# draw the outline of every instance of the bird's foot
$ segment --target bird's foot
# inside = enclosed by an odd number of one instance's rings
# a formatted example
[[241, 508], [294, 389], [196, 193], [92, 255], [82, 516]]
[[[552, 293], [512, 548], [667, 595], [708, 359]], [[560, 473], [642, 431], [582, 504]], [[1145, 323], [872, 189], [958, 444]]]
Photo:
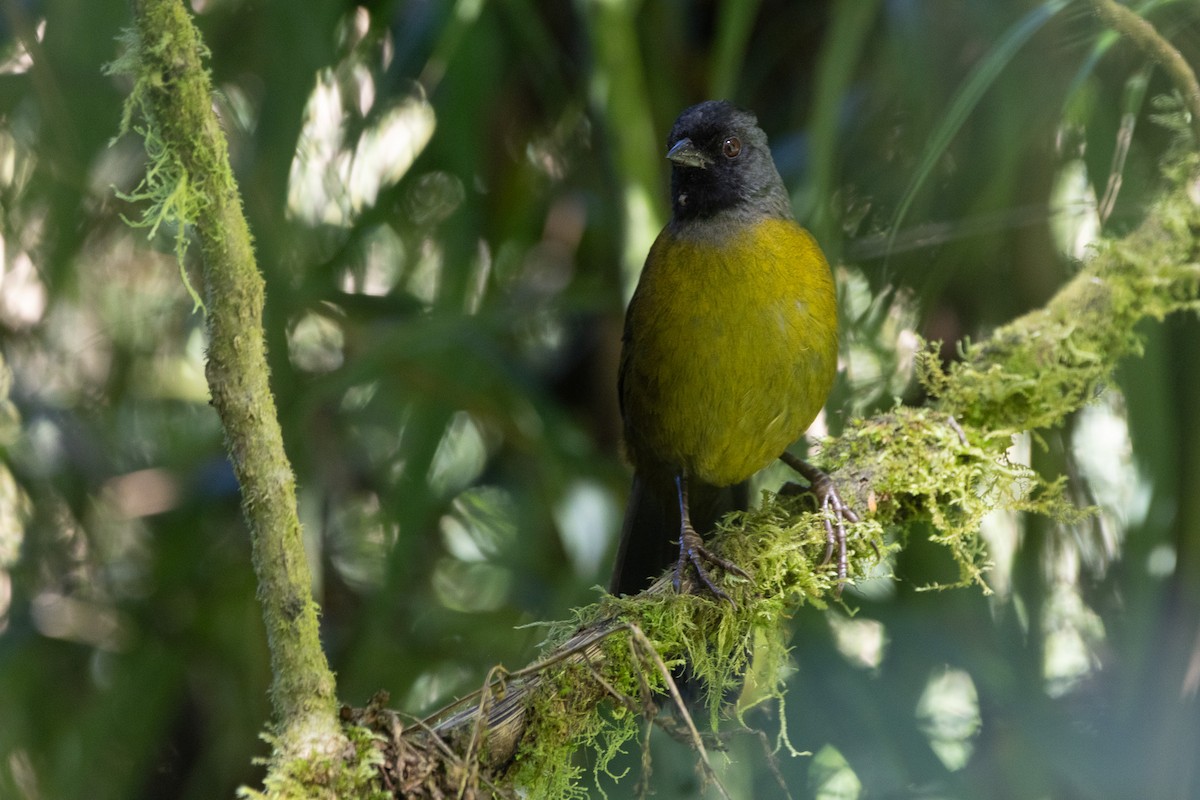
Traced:
[[681, 530], [679, 557], [676, 564], [673, 577], [673, 585], [676, 592], [681, 591], [683, 573], [689, 565], [695, 570], [700, 582], [706, 590], [719, 599], [725, 600], [735, 607], [736, 605], [730, 596], [713, 582], [704, 566], [704, 562], [747, 579], [751, 577], [747, 572], [733, 562], [716, 555], [704, 547], [702, 538], [689, 524]]
[[[824, 525], [826, 536], [826, 549], [821, 565], [828, 565], [832, 559], [835, 547], [837, 551], [837, 577], [839, 594], [848, 577], [848, 563], [845, 522], [857, 523], [859, 517], [840, 496], [832, 480], [825, 472], [785, 451], [780, 458], [808, 481], [807, 491], [815, 497], [819, 509], [825, 512]], [[873, 541], [872, 545], [878, 556], [878, 549]]]

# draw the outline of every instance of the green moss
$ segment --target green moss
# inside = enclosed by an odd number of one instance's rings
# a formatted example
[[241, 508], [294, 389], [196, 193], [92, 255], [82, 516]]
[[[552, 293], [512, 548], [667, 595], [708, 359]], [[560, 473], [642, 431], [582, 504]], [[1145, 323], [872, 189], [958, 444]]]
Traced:
[[[738, 605], [715, 602], [706, 595], [662, 591], [632, 598], [610, 598], [587, 610], [558, 636], [560, 641], [591, 620], [612, 616], [640, 629], [669, 670], [687, 663], [690, 679], [702, 688], [707, 730], [717, 731], [727, 713], [741, 720], [747, 708], [766, 702], [783, 702], [783, 682], [790, 669], [788, 619], [806, 603], [822, 608], [837, 597], [836, 570], [823, 562], [826, 542], [823, 516], [811, 512], [807, 498], [765, 495], [761, 508], [729, 516], [712, 539], [713, 547], [750, 571], [753, 581], [725, 575], [723, 587]], [[1005, 454], [1014, 433], [967, 431], [938, 409], [897, 407], [887, 414], [855, 422], [824, 453], [844, 492], [852, 495], [865, 520], [848, 526], [848, 561], [851, 581], [866, 576], [881, 558], [900, 548], [907, 526], [922, 519], [932, 524], [932, 539], [946, 547], [959, 567], [960, 579], [952, 585], [983, 584], [988, 562], [979, 531], [982, 517], [999, 509], [1029, 511], [1069, 520], [1081, 514], [1064, 496], [1062, 481], [1043, 482], [1030, 468], [1010, 462]], [[582, 796], [582, 771], [573, 757], [583, 747], [594, 751], [597, 778], [638, 733], [636, 712], [658, 713], [644, 696], [653, 691], [664, 705], [665, 679], [626, 629], [618, 629], [605, 640], [601, 656], [590, 669], [577, 664], [555, 677], [556, 689], [539, 693], [533, 704], [514, 781], [535, 796]], [[595, 705], [614, 690], [626, 700], [597, 715]], [[595, 676], [601, 675], [610, 688], [601, 690]], [[787, 742], [786, 728], [777, 734], [781, 746]], [[726, 704], [732, 693], [740, 698], [734, 707]]]
[[[740, 692], [742, 699], [734, 709], [739, 718], [750, 707], [773, 699], [782, 702], [782, 679], [789, 669], [787, 620], [805, 602], [824, 606], [837, 584], [833, 569], [819, 566], [826, 546], [822, 517], [806, 512], [800, 499], [768, 497], [761, 509], [730, 516], [714, 538], [714, 545], [751, 572], [754, 582], [728, 576], [724, 586], [738, 605], [715, 602], [708, 596], [664, 591], [632, 598], [610, 598], [581, 612], [580, 617], [553, 637], [559, 642], [594, 619], [620, 619], [601, 643], [598, 655], [589, 664], [577, 663], [549, 677], [551, 683], [534, 694], [512, 782], [533, 796], [586, 797], [577, 752], [585, 748], [592, 750], [594, 783], [607, 774], [613, 758], [628, 748], [645, 723], [639, 720], [678, 710], [667, 692], [667, 672], [688, 664], [688, 680], [699, 687], [708, 716], [704, 730], [718, 731], [731, 692]], [[850, 549], [854, 563], [876, 558], [871, 542], [886, 552], [881, 526], [870, 520], [854, 526]], [[596, 705], [607, 697], [604, 712], [596, 713]]]
[[[349, 725], [343, 731], [352, 751], [292, 759], [279, 763], [273, 763], [265, 781], [263, 792], [242, 786], [238, 791], [238, 797], [244, 800], [311, 800], [315, 798], [354, 798], [358, 800], [387, 800], [394, 796], [381, 785], [379, 770], [383, 762], [383, 738], [364, 727]], [[269, 734], [262, 737], [277, 751], [279, 743]]]
[[[640, 730], [642, 711], [654, 709], [651, 697], [664, 691], [663, 676], [639, 657], [628, 627], [615, 626], [601, 639], [593, 655], [570, 660], [565, 667], [547, 673], [547, 682], [534, 694], [527, 710], [526, 727], [509, 779], [532, 797], [589, 797], [589, 790], [582, 782], [584, 769], [576, 753], [585, 748], [592, 750], [592, 783], [600, 789], [603, 776], [615, 780], [622, 778], [611, 771], [612, 760], [625, 752]], [[575, 629], [575, 625], [561, 627], [556, 638], [565, 638]], [[602, 604], [583, 610], [594, 615], [607, 613]], [[597, 705], [606, 696], [611, 701], [598, 712]]]
[[944, 369], [933, 351], [925, 351], [919, 362], [920, 377], [941, 410], [956, 415], [961, 422], [994, 431], [1019, 431], [1053, 427], [1100, 392], [1121, 358], [1141, 353], [1141, 339], [1135, 326], [1145, 318], [1160, 320], [1169, 313], [1198, 308], [1197, 294], [1200, 287], [1197, 234], [1200, 230], [1200, 210], [1191, 197], [1199, 163], [1194, 154], [1166, 170], [1182, 187], [1164, 195], [1150, 211], [1145, 223], [1125, 239], [1103, 242], [1085, 268], [1061, 290], [1049, 304], [1000, 328], [985, 342], [965, 344], [961, 350], [962, 359]]
[[984, 575], [989, 565], [979, 530], [983, 518], [998, 510], [1040, 513], [1061, 520], [1072, 520], [1088, 512], [1074, 507], [1064, 493], [1062, 480], [1046, 482], [1030, 468], [1010, 461], [1007, 452], [1016, 431], [1003, 429], [984, 432], [963, 428], [953, 416], [937, 409], [896, 407], [892, 412], [855, 423], [830, 449], [830, 456], [845, 465], [838, 473], [844, 485], [859, 487], [860, 507], [870, 508], [875, 524], [894, 530], [901, 538], [908, 525], [921, 521], [929, 522], [934, 531], [930, 538], [948, 548], [959, 569], [960, 578], [955, 587], [975, 583], [985, 588]]

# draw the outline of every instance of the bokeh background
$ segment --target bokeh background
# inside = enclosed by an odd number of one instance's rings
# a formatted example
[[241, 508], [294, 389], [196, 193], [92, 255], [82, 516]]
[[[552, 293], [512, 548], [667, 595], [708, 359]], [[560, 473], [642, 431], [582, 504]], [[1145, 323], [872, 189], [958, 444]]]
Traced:
[[[267, 290], [266, 319], [274, 389], [296, 474], [327, 649], [344, 703], [362, 705], [380, 688], [404, 711], [420, 714], [477, 687], [492, 664], [519, 667], [535, 657], [545, 621], [595, 599], [606, 580], [629, 476], [621, 461], [614, 383], [623, 305], [666, 208], [665, 134], [680, 109], [707, 97], [727, 97], [758, 112], [797, 209], [837, 265], [844, 325], [843, 370], [815, 438], [895, 401], [921, 402], [910, 372], [918, 335], [954, 346], [1046, 301], [1097, 237], [1135, 227], [1158, 190], [1158, 165], [1177, 137], [1155, 121], [1172, 87], [1133, 47], [1104, 32], [1086, 2], [845, 0], [488, 0], [300, 3], [193, 0]], [[5, 367], [0, 483], [0, 798], [214, 798], [261, 780], [269, 666], [238, 495], [203, 379], [204, 329], [172, 254], [176, 230], [129, 227], [143, 210], [120, 195], [135, 190], [146, 159], [137, 135], [115, 140], [128, 80], [104, 74], [131, 11], [114, 0], [6, 0], [0, 4], [0, 345]], [[993, 590], [918, 591], [954, 571], [918, 525], [889, 571], [846, 593], [847, 610], [797, 613], [788, 703], [748, 716], [767, 736], [734, 734], [718, 764], [734, 797], [783, 797], [776, 771], [795, 797], [1184, 798], [1200, 796], [1200, 325], [1182, 317], [1144, 326], [1146, 352], [1067, 426], [1016, 442], [1016, 451], [1047, 475], [1068, 474], [1078, 500], [1100, 510], [1075, 527], [1015, 516], [989, 519]], [[692, 753], [655, 736], [650, 784], [660, 797], [700, 795]], [[1200, 61], [1200, 11], [1190, 2], [1136, 3], [1194, 64]], [[642, 757], [633, 752], [624, 781], [599, 780], [611, 797], [634, 796]], [[772, 757], [783, 715], [790, 745]]]

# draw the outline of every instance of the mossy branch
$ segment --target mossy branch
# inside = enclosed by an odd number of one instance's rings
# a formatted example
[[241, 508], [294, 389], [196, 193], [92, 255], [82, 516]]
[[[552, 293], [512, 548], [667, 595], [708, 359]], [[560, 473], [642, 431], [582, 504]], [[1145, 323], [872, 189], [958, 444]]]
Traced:
[[1162, 66], [1180, 94], [1188, 113], [1194, 140], [1200, 143], [1200, 83], [1191, 67], [1176, 48], [1172, 46], [1168, 40], [1161, 36], [1151, 23], [1130, 9], [1113, 0], [1089, 0], [1100, 18], [1120, 34], [1130, 39], [1152, 59]]
[[[749, 706], [781, 696], [781, 678], [787, 663], [785, 620], [804, 603], [822, 607], [837, 597], [833, 568], [821, 565], [825, 542], [821, 516], [799, 508], [797, 499], [767, 497], [761, 509], [727, 519], [712, 545], [752, 573], [752, 583], [729, 576], [724, 587], [738, 603], [736, 608], [703, 596], [675, 595], [666, 576], [636, 598], [603, 598], [560, 629], [543, 660], [517, 673], [490, 676], [481, 691], [424, 721], [406, 723], [378, 703], [349, 717], [380, 734], [385, 784], [406, 797], [472, 796], [471, 792], [516, 793], [513, 786], [530, 796], [585, 796], [575, 749], [593, 747], [595, 775], [605, 774], [610, 758], [641, 731], [638, 712], [653, 720], [670, 681], [653, 660], [673, 668], [684, 663], [706, 688], [710, 723], [714, 727], [730, 688], [742, 684], [737, 716]], [[932, 347], [921, 358], [921, 375], [934, 400], [923, 408], [900, 407], [853, 424], [823, 452], [833, 477], [867, 519], [853, 527], [849, 558], [852, 576], [861, 577], [876, 566], [875, 546], [887, 553], [884, 535], [924, 520], [961, 567], [957, 585], [983, 581], [987, 560], [978, 527], [984, 515], [999, 509], [1032, 511], [1061, 518], [1081, 515], [1062, 494], [1062, 481], [1044, 482], [1029, 468], [1008, 462], [1006, 453], [1016, 432], [1054, 426], [1097, 395], [1122, 357], [1140, 352], [1139, 322], [1200, 305], [1200, 215], [1196, 157], [1170, 170], [1173, 188], [1151, 210], [1141, 226], [1123, 239], [1102, 243], [1082, 271], [1045, 306], [997, 330], [988, 340], [964, 346], [961, 361], [943, 369]]]
[[334, 679], [319, 643], [317, 611], [298, 518], [293, 473], [285, 454], [275, 404], [269, 386], [262, 317], [264, 290], [237, 188], [229, 164], [226, 140], [214, 113], [210, 78], [201, 61], [206, 52], [181, 0], [133, 0], [134, 28], [126, 40], [127, 52], [109, 70], [130, 74], [135, 80], [122, 123], [126, 130], [136, 121], [152, 160], [138, 196], [152, 203], [143, 220], [168, 221], [178, 226], [177, 249], [181, 256], [185, 225], [191, 228], [200, 246], [209, 338], [206, 374], [213, 403], [222, 423], [229, 457], [239, 483], [252, 539], [254, 564], [274, 671], [271, 696], [276, 716], [276, 757], [343, 753], [349, 746], [338, 722]]

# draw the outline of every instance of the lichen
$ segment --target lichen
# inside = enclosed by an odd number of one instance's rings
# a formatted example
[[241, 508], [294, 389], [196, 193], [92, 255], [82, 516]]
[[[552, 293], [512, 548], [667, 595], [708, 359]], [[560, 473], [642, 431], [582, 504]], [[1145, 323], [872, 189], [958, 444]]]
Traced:
[[[134, 84], [124, 102], [119, 131], [113, 142], [131, 131], [142, 138], [148, 159], [144, 176], [132, 191], [126, 192], [114, 188], [115, 195], [125, 202], [144, 206], [136, 219], [122, 218], [131, 227], [147, 230], [147, 238], [153, 240], [163, 226], [174, 229], [174, 252], [179, 265], [181, 279], [193, 302], [193, 311], [199, 309], [207, 313], [203, 300], [191, 282], [185, 266], [190, 239], [188, 229], [210, 203], [209, 194], [191, 180], [182, 154], [169, 144], [170, 138], [164, 136], [149, 100], [150, 92], [161, 88], [162, 75], [147, 67], [142, 56], [144, 49], [136, 30], [127, 28], [119, 37], [123, 53], [104, 67], [104, 74], [131, 78]], [[203, 43], [198, 43], [200, 59], [210, 55]]]

